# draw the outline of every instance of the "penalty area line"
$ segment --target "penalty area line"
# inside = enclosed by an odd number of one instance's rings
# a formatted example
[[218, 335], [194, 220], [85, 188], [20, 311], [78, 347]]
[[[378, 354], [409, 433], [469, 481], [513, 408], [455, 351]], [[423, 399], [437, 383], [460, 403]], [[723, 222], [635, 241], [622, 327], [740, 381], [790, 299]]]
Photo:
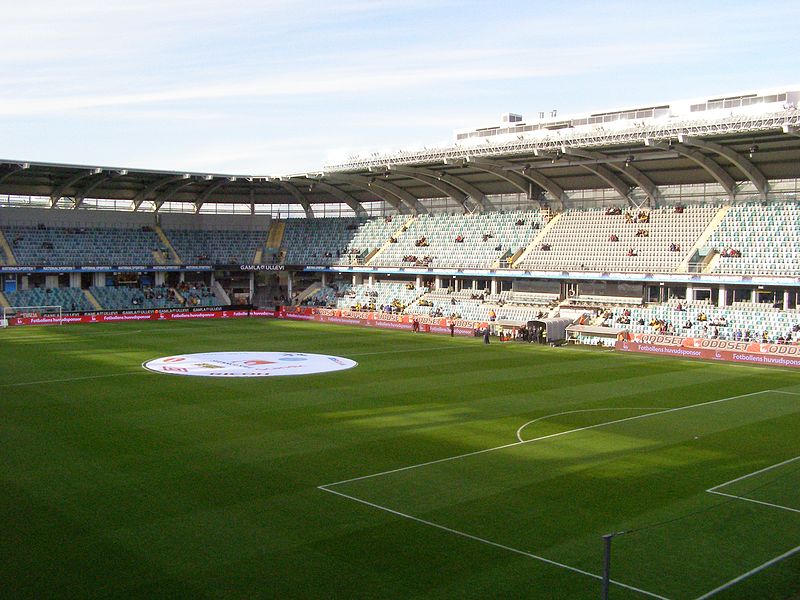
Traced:
[[[536, 554], [486, 539], [408, 514], [337, 491], [324, 485], [318, 487], [318, 489], [382, 511], [465, 538], [487, 545], [520, 555], [557, 567], [598, 580], [602, 580], [602, 576], [567, 564], [552, 560]], [[615, 585], [650, 597], [662, 600], [669, 600], [669, 598], [612, 579], [610, 582]]]
[[737, 395], [720, 399], [653, 412], [614, 420], [555, 433], [534, 438], [528, 440], [512, 442], [507, 444], [425, 462], [343, 480], [325, 484], [324, 487], [330, 487], [396, 473], [432, 465], [461, 459], [486, 453], [563, 436], [584, 431], [601, 428], [612, 425], [646, 418], [715, 404], [737, 399], [772, 392], [768, 389], [755, 392]]
[[[757, 391], [699, 403], [642, 414], [560, 432], [535, 438], [453, 456], [339, 481], [318, 486], [318, 489], [385, 512], [465, 538], [521, 555], [595, 579], [603, 579], [599, 575], [522, 550], [483, 538], [405, 513], [353, 496], [331, 489], [332, 487], [345, 484], [455, 460], [494, 451], [616, 424], [700, 407], [713, 405], [737, 399], [754, 396], [775, 391], [771, 389]], [[612, 579], [613, 584], [650, 597], [668, 600], [668, 598]], [[794, 553], [794, 550], [756, 569], [760, 570]], [[724, 589], [741, 580], [741, 576], [719, 589]], [[707, 598], [709, 594], [702, 597]]]

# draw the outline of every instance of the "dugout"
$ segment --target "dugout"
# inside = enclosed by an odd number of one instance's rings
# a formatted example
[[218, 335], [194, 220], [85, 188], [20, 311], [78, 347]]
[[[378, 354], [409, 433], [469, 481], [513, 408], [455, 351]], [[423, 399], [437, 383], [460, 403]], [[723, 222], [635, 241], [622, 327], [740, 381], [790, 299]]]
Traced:
[[568, 326], [572, 324], [573, 320], [568, 318], [545, 318], [528, 321], [527, 326], [531, 340], [541, 343], [560, 343], [566, 341], [566, 331]]

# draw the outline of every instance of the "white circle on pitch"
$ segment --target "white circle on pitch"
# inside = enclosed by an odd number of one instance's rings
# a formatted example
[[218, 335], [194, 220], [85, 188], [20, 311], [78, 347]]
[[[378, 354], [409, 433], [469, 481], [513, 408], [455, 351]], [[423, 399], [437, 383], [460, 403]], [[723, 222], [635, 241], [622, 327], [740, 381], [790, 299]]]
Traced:
[[281, 352], [212, 352], [208, 353], [184, 354], [158, 358], [145, 362], [142, 367], [155, 372], [176, 375], [210, 377], [255, 377], [301, 375], [333, 372], [355, 367], [358, 363], [352, 360], [340, 357], [316, 354]]

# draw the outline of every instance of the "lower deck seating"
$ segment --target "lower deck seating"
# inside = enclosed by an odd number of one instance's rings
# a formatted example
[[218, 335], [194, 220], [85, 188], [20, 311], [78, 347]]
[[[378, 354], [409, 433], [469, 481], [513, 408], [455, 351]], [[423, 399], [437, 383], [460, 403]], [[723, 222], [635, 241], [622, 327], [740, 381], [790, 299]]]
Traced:
[[638, 333], [662, 332], [680, 336], [734, 340], [750, 340], [776, 342], [782, 339], [789, 342], [800, 340], [800, 313], [797, 309], [785, 310], [775, 308], [768, 304], [743, 303], [720, 307], [703, 302], [672, 301], [667, 303], [651, 305], [644, 307], [618, 307], [610, 310], [604, 324]]
[[42, 306], [46, 305], [61, 306], [63, 312], [92, 311], [94, 308], [81, 289], [73, 288], [34, 288], [26, 290], [21, 290], [4, 293], [11, 306]]

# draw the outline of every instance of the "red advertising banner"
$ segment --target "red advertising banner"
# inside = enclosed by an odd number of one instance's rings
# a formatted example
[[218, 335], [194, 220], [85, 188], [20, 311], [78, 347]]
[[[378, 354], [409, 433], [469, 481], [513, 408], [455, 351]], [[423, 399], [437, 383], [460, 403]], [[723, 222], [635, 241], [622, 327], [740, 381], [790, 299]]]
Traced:
[[[293, 320], [308, 320], [318, 322], [410, 331], [413, 329], [413, 317], [406, 315], [395, 315], [377, 312], [358, 312], [346, 310], [305, 307], [283, 307], [278, 310], [227, 310], [205, 311], [83, 315], [58, 317], [52, 316], [34, 316], [13, 318], [8, 321], [11, 326], [64, 324], [185, 320], [198, 320], [261, 317], [277, 318]], [[441, 334], [451, 334], [448, 318], [417, 317], [420, 331]], [[481, 328], [487, 327], [487, 323], [475, 323], [463, 320], [453, 320], [453, 335], [472, 336], [476, 325]]]
[[[384, 313], [377, 311], [354, 311], [343, 309], [333, 309], [309, 307], [282, 307], [276, 316], [280, 318], [298, 320], [308, 320], [320, 322], [412, 331], [414, 316]], [[431, 333], [451, 334], [448, 318], [417, 316], [420, 331]], [[453, 334], [463, 336], [473, 336], [476, 328], [484, 328], [488, 325], [456, 318], [453, 322]]]
[[696, 338], [684, 338], [676, 336], [641, 334], [635, 334], [628, 340], [618, 340], [615, 345], [616, 351], [635, 352], [666, 356], [715, 360], [762, 365], [768, 365], [788, 367], [800, 367], [800, 347], [796, 346], [771, 344], [754, 342], [742, 342]]
[[276, 317], [276, 311], [268, 310], [225, 310], [219, 311], [167, 312], [120, 314], [86, 315], [57, 317], [53, 316], [39, 317], [25, 317], [13, 318], [9, 320], [9, 326], [32, 325], [40, 325], [86, 323], [128, 322], [174, 320], [197, 320], [231, 318], [264, 317]]

